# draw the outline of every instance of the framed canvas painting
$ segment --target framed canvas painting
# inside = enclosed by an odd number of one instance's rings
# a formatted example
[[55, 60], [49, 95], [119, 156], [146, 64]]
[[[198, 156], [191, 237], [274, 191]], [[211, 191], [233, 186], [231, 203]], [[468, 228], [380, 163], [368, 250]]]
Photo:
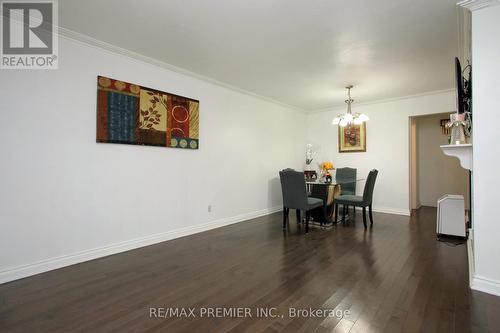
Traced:
[[338, 137], [339, 153], [350, 152], [366, 152], [366, 124], [364, 123], [361, 125], [352, 125], [344, 127], [338, 127]]
[[97, 79], [97, 125], [96, 142], [156, 146], [189, 149], [199, 149], [199, 101], [126, 82], [100, 76]]

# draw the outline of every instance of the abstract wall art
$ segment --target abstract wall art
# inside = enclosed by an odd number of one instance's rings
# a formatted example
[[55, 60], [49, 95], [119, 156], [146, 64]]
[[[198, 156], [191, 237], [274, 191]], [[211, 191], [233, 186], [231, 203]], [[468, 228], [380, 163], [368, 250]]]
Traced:
[[184, 97], [105, 77], [97, 76], [97, 129], [96, 142], [156, 146], [189, 149], [199, 149], [199, 101]]
[[350, 152], [366, 152], [366, 122], [361, 125], [356, 125], [352, 124], [345, 127], [338, 127], [339, 138], [338, 139], [339, 149], [339, 153]]

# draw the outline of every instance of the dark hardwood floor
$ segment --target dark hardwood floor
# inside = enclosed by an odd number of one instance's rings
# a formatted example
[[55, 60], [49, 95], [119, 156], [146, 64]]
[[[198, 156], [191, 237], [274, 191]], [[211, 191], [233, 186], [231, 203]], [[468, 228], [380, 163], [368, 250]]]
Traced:
[[[348, 226], [339, 225], [329, 230], [314, 228], [306, 236], [297, 227], [295, 219], [291, 218], [289, 231], [284, 233], [281, 228], [281, 214], [276, 214], [175, 240], [49, 272], [32, 277], [0, 285], [0, 332], [321, 332], [500, 332], [500, 298], [468, 289], [468, 272], [465, 245], [452, 246], [435, 240], [435, 209], [422, 207], [413, 218], [375, 213], [373, 229], [364, 230], [360, 214]], [[150, 318], [150, 307], [195, 307], [198, 315], [202, 307], [260, 307], [277, 308], [273, 314], [284, 314], [275, 318], [256, 318], [252, 309], [252, 318]], [[289, 318], [289, 308], [350, 310], [346, 317]]]

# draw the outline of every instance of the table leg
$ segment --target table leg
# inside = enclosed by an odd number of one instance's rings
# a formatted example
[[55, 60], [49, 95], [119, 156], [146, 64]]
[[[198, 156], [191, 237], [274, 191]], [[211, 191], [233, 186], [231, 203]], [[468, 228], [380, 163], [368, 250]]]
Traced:
[[340, 196], [341, 191], [341, 187], [339, 184], [335, 184], [334, 186], [333, 184], [331, 191], [329, 191], [328, 201], [327, 201], [331, 208], [331, 210], [328, 215], [328, 220], [334, 222], [338, 220], [338, 205], [334, 203], [334, 199], [339, 196]]
[[334, 203], [334, 199], [340, 195], [341, 189], [340, 184], [322, 184], [320, 185], [311, 185], [311, 196], [323, 199], [325, 205], [321, 208], [318, 208], [312, 211], [311, 210], [311, 214], [315, 221], [316, 221], [328, 224], [330, 223], [334, 223], [334, 219], [336, 211], [336, 208]]

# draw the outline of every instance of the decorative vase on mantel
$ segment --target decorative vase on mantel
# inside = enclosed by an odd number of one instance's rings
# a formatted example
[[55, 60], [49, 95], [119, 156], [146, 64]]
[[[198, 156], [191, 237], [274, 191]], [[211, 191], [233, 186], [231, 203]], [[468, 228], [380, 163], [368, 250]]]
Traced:
[[470, 126], [470, 121], [465, 113], [460, 114], [458, 113], [450, 114], [450, 121], [446, 125], [446, 127], [451, 129], [451, 134], [449, 138], [449, 144], [455, 145], [466, 144], [467, 142], [467, 138], [470, 134], [467, 130]]

